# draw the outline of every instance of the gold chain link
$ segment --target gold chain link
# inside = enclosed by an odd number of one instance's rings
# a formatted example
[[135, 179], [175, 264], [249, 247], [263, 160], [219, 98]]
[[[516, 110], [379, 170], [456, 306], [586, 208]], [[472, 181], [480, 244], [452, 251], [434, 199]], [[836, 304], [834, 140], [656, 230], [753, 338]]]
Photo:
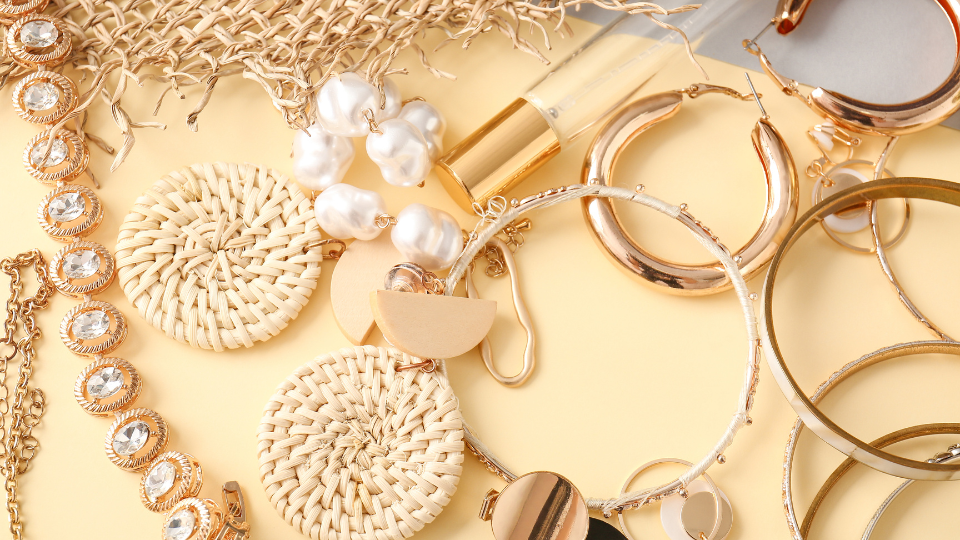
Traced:
[[[490, 277], [498, 277], [503, 275], [507, 272], [506, 263], [500, 250], [489, 243], [480, 249], [471, 264], [475, 264], [480, 258], [486, 258], [486, 263], [485, 274]], [[522, 220], [511, 222], [503, 228], [501, 232], [505, 237], [503, 240], [510, 250], [515, 253], [524, 245], [525, 239], [523, 235], [523, 231], [532, 229], [532, 223], [530, 219], [526, 218]], [[468, 233], [464, 232], [465, 238], [465, 242], [468, 238]]]
[[[42, 336], [36, 322], [34, 313], [46, 307], [55, 289], [49, 277], [44, 259], [38, 249], [0, 261], [0, 271], [10, 276], [10, 295], [7, 302], [7, 317], [4, 323], [4, 334], [0, 341], [0, 346], [10, 347], [10, 352], [0, 356], [0, 437], [3, 443], [0, 453], [1, 464], [0, 471], [3, 476], [10, 530], [15, 540], [22, 540], [23, 526], [20, 520], [18, 493], [18, 476], [26, 471], [39, 446], [37, 439], [32, 436], [32, 429], [39, 424], [45, 405], [44, 393], [39, 389], [29, 387], [35, 355], [34, 342]], [[38, 289], [35, 296], [21, 299], [23, 288], [21, 269], [34, 267], [38, 283]], [[19, 354], [22, 358], [12, 402], [7, 384], [8, 363]], [[23, 337], [17, 340], [18, 329], [22, 331]], [[10, 424], [5, 424], [9, 412]]]

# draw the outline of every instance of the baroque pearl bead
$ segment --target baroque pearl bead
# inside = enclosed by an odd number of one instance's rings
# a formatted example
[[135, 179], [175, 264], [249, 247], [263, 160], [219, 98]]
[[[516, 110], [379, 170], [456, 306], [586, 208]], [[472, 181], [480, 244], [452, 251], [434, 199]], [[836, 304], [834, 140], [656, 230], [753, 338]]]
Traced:
[[363, 113], [368, 109], [372, 111], [377, 122], [395, 118], [399, 113], [402, 103], [398, 86], [388, 79], [384, 80], [385, 107], [381, 109], [381, 95], [379, 90], [356, 73], [348, 72], [332, 78], [323, 85], [317, 95], [317, 106], [318, 120], [325, 130], [332, 134], [347, 137], [362, 137], [369, 133], [369, 124]]
[[341, 183], [331, 186], [318, 195], [314, 202], [314, 210], [317, 221], [321, 228], [331, 236], [342, 239], [355, 238], [359, 240], [371, 240], [377, 237], [382, 230], [376, 225], [376, 217], [386, 213], [385, 201], [378, 193]]
[[379, 124], [381, 134], [371, 133], [366, 139], [366, 148], [369, 158], [378, 165], [385, 180], [390, 184], [402, 187], [408, 187], [417, 185], [424, 181], [432, 168], [428, 145], [420, 131], [410, 122], [400, 119], [392, 119]]
[[316, 191], [324, 190], [342, 181], [355, 156], [353, 141], [349, 138], [330, 134], [318, 124], [308, 127], [307, 132], [297, 131], [294, 137], [293, 150], [293, 172], [297, 182], [305, 188]]
[[437, 108], [424, 101], [412, 101], [403, 106], [397, 118], [410, 122], [421, 132], [428, 146], [430, 161], [435, 162], [442, 153], [442, 138], [446, 129], [446, 120]]
[[408, 206], [398, 214], [396, 224], [391, 232], [391, 238], [395, 246], [407, 260], [430, 270], [441, 270], [451, 266], [463, 249], [463, 239], [459, 224], [449, 213], [420, 204], [415, 203]]

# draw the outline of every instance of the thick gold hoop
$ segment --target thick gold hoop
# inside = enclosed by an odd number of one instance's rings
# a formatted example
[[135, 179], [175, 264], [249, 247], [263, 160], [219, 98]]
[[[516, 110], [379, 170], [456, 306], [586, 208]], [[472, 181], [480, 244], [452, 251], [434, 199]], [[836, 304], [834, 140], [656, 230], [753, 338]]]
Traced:
[[[930, 93], [914, 100], [895, 104], [876, 104], [858, 100], [837, 92], [818, 87], [807, 96], [800, 95], [798, 82], [782, 75], [774, 69], [769, 59], [761, 50], [755, 39], [743, 41], [745, 49], [759, 58], [763, 70], [786, 94], [797, 97], [816, 113], [852, 131], [865, 134], [888, 136], [896, 136], [916, 132], [938, 124], [960, 109], [960, 18], [960, 0], [935, 0], [943, 10], [949, 20], [957, 42], [957, 55], [950, 74], [945, 81]], [[772, 23], [781, 34], [788, 34], [800, 23], [812, 0], [780, 0]]]
[[[681, 295], [705, 295], [728, 290], [733, 284], [718, 261], [696, 265], [687, 265], [665, 261], [644, 251], [624, 230], [611, 200], [584, 196], [583, 205], [585, 217], [603, 251], [613, 260], [614, 264], [629, 274], [669, 292]], [[766, 118], [761, 118], [754, 127], [751, 138], [764, 171], [767, 188], [766, 207], [761, 226], [751, 239], [733, 255], [746, 280], [758, 275], [772, 258], [787, 231], [796, 219], [799, 203], [797, 170], [789, 150], [779, 133]], [[678, 113], [682, 104], [682, 92], [675, 91], [652, 95], [630, 104], [614, 117], [600, 130], [587, 154], [582, 171], [582, 182], [609, 186], [616, 161], [624, 147], [643, 132]]]

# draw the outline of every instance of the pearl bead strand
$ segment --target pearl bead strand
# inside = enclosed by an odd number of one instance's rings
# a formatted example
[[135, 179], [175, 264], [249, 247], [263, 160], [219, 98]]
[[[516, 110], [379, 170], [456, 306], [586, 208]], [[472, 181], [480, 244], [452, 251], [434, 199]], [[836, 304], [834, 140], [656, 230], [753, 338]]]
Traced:
[[368, 156], [378, 165], [385, 180], [390, 184], [402, 187], [422, 185], [442, 151], [442, 138], [446, 128], [445, 119], [437, 109], [419, 98], [402, 103], [397, 85], [388, 79], [384, 80], [382, 102], [379, 90], [355, 73], [344, 73], [327, 81], [317, 94], [317, 123], [295, 135], [293, 146], [293, 169], [296, 180], [305, 188], [320, 192], [314, 200], [314, 209], [319, 226], [330, 235], [342, 239], [372, 240], [392, 224], [391, 241], [405, 258], [430, 270], [441, 270], [451, 266], [464, 247], [460, 225], [450, 213], [421, 204], [410, 204], [394, 218], [387, 213], [385, 201], [378, 193], [341, 183], [356, 154], [352, 138], [365, 136]]

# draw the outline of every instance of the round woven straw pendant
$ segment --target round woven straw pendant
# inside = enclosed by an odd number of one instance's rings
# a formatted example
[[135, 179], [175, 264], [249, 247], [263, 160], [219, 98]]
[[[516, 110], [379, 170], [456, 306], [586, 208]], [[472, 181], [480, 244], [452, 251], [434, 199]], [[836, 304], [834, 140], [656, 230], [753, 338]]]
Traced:
[[267, 404], [257, 437], [261, 479], [272, 504], [290, 525], [313, 539], [379, 539], [400, 540], [411, 536], [438, 515], [456, 490], [462, 468], [464, 443], [461, 415], [454, 392], [439, 375], [416, 368], [397, 371], [398, 366], [415, 364], [421, 360], [394, 349], [360, 346], [323, 355], [297, 369], [280, 386]]
[[323, 259], [320, 230], [313, 214], [311, 201], [296, 186], [275, 170], [248, 164], [201, 163], [164, 176], [139, 198], [121, 226], [117, 246], [117, 276], [126, 296], [148, 322], [172, 338], [195, 347], [218, 350], [247, 347], [276, 335], [301, 311], [317, 284]]

